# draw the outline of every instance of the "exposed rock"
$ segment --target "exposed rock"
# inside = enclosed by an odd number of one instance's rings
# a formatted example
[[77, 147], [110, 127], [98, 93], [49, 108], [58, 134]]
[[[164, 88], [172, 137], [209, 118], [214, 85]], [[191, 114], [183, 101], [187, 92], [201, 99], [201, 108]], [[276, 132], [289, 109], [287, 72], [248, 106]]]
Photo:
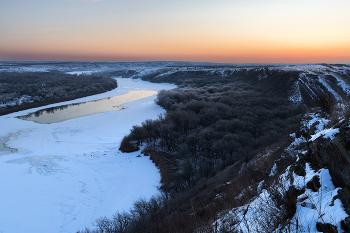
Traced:
[[304, 161], [303, 157], [300, 157], [298, 161], [297, 160], [296, 164], [291, 166], [291, 171], [292, 171], [299, 176], [304, 176], [306, 175], [305, 166], [305, 159]]
[[341, 221], [341, 225], [342, 229], [346, 232], [350, 232], [350, 217], [346, 217], [348, 218], [345, 218], [345, 220]]
[[307, 188], [312, 190], [313, 192], [317, 192], [321, 186], [319, 177], [318, 176], [314, 176], [306, 185]]
[[[350, 163], [350, 138], [349, 119], [342, 122], [337, 126], [334, 127], [339, 127], [339, 134], [337, 134], [333, 140], [321, 137], [309, 142], [307, 146], [308, 152], [304, 155], [303, 159], [310, 163], [310, 166], [317, 171], [319, 169], [323, 167], [328, 169], [332, 178], [332, 181], [335, 186], [341, 188], [338, 193], [339, 194], [339, 198], [342, 202], [347, 213], [350, 214], [350, 169], [349, 171]], [[313, 182], [309, 184], [311, 189], [316, 188], [315, 183]]]
[[317, 222], [316, 225], [317, 231], [327, 233], [338, 233], [337, 227], [329, 223], [323, 223]]

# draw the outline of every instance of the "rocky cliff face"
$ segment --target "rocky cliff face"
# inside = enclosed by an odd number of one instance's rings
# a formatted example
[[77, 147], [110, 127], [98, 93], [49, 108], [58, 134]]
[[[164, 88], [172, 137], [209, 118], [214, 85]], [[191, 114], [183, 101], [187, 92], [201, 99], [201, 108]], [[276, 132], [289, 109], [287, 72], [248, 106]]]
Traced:
[[[350, 232], [349, 223], [350, 191], [350, 129], [348, 116], [344, 115], [342, 120], [330, 120], [331, 116], [321, 111], [308, 113], [302, 121], [300, 130], [290, 135], [290, 144], [279, 152], [280, 156], [276, 159], [273, 167], [268, 170], [269, 175], [262, 180], [257, 187], [257, 195], [241, 206], [234, 208], [219, 216], [210, 229], [217, 229], [220, 233], [226, 230], [248, 232]], [[288, 162], [287, 157], [296, 158], [289, 165], [281, 166], [281, 162]], [[256, 159], [254, 163], [261, 164], [266, 155]]]
[[[169, 67], [161, 69], [136, 69], [131, 77], [143, 79], [154, 82], [173, 82], [185, 89], [193, 83], [203, 82], [203, 77], [222, 80], [229, 79], [240, 79], [271, 91], [274, 95], [286, 98], [291, 102], [305, 106], [310, 111], [305, 116], [299, 131], [291, 135], [291, 144], [286, 146], [276, 146], [274, 154], [280, 154], [270, 158], [272, 162], [265, 166], [263, 161], [270, 157], [269, 153], [262, 154], [240, 168], [239, 174], [255, 174], [251, 176], [245, 175], [241, 178], [249, 180], [250, 184], [235, 196], [231, 191], [218, 193], [212, 202], [214, 207], [221, 197], [232, 195], [233, 200], [244, 199], [240, 204], [225, 203], [224, 208], [213, 221], [195, 232], [333, 232], [350, 232], [350, 161], [350, 138], [349, 115], [343, 112], [350, 107], [343, 104], [349, 102], [350, 90], [350, 66], [341, 64], [337, 65], [318, 64], [320, 65], [290, 66], [202, 67]], [[237, 193], [238, 187], [235, 182], [231, 181], [224, 186], [231, 186]], [[258, 165], [265, 171], [257, 174], [254, 165]], [[291, 165], [289, 161], [297, 161]]]
[[[318, 170], [322, 168], [328, 169], [334, 186], [341, 188], [338, 192], [338, 197], [341, 201], [347, 214], [350, 214], [350, 120], [346, 119], [341, 121], [332, 127], [332, 128], [338, 132], [334, 135], [334, 138], [329, 138], [321, 134], [316, 139], [308, 141], [306, 148], [308, 152], [301, 156], [299, 163], [301, 165], [307, 161], [314, 170]], [[342, 227], [346, 232], [350, 232], [350, 217], [341, 222]]]

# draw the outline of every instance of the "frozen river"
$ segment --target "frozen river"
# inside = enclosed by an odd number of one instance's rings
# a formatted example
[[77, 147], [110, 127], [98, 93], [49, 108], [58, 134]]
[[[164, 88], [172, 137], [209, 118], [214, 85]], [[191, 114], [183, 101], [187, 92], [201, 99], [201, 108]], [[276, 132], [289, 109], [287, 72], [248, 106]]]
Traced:
[[48, 124], [42, 124], [17, 118], [47, 107], [42, 107], [0, 116], [0, 186], [0, 232], [74, 232], [87, 226], [91, 227], [95, 220], [101, 216], [110, 216], [117, 211], [128, 210], [136, 199], [143, 197], [148, 198], [157, 193], [160, 179], [159, 173], [157, 169], [147, 156], [137, 157], [140, 152], [126, 154], [118, 151], [119, 145], [123, 136], [129, 133], [132, 125], [139, 124], [146, 119], [155, 119], [159, 113], [165, 112], [162, 108], [155, 104], [156, 92], [162, 89], [170, 89], [176, 86], [169, 84], [156, 84], [130, 79], [118, 79], [118, 88], [108, 92], [63, 103], [53, 104], [48, 107], [84, 102], [124, 95], [133, 91], [146, 91], [149, 95], [119, 104], [120, 110], [99, 113]]
[[19, 116], [20, 119], [33, 121], [39, 123], [45, 124], [56, 123], [75, 118], [97, 114], [107, 112], [120, 110], [125, 109], [122, 105], [133, 101], [152, 96], [158, 93], [157, 91], [145, 90], [140, 90], [136, 91], [131, 91], [125, 94], [115, 96], [86, 102], [63, 105], [55, 107], [47, 108], [22, 116]]

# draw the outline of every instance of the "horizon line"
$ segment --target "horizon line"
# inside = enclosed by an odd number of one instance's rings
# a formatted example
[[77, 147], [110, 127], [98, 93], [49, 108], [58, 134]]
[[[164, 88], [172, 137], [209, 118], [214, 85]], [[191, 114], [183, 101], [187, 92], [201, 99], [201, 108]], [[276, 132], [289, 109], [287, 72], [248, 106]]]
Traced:
[[163, 63], [161, 62], [186, 63], [203, 63], [223, 65], [312, 65], [333, 64], [350, 64], [350, 60], [349, 62], [318, 62], [314, 63], [310, 62], [310, 63], [306, 62], [294, 63], [280, 63], [276, 62], [276, 63], [272, 62], [268, 63], [244, 62], [236, 63], [216, 62], [204, 61], [206, 62], [194, 61], [184, 61], [176, 60], [178, 61], [166, 60], [160, 60], [138, 61], [87, 61], [75, 61], [53, 60], [43, 61], [33, 60], [22, 60], [18, 61], [14, 60], [0, 60], [0, 64], [2, 62], [10, 62], [19, 63], [23, 62], [24, 63], [28, 62], [39, 63], [147, 63], [158, 62]]

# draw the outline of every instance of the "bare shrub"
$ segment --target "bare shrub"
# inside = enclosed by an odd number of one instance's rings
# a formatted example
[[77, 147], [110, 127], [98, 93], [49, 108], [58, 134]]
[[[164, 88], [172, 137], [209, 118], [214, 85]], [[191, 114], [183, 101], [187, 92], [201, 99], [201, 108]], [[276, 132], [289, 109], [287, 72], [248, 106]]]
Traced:
[[127, 152], [127, 153], [136, 151], [140, 150], [140, 149], [136, 142], [132, 142], [130, 136], [124, 136], [124, 138], [123, 138], [121, 143], [119, 149], [120, 150], [123, 152]]

